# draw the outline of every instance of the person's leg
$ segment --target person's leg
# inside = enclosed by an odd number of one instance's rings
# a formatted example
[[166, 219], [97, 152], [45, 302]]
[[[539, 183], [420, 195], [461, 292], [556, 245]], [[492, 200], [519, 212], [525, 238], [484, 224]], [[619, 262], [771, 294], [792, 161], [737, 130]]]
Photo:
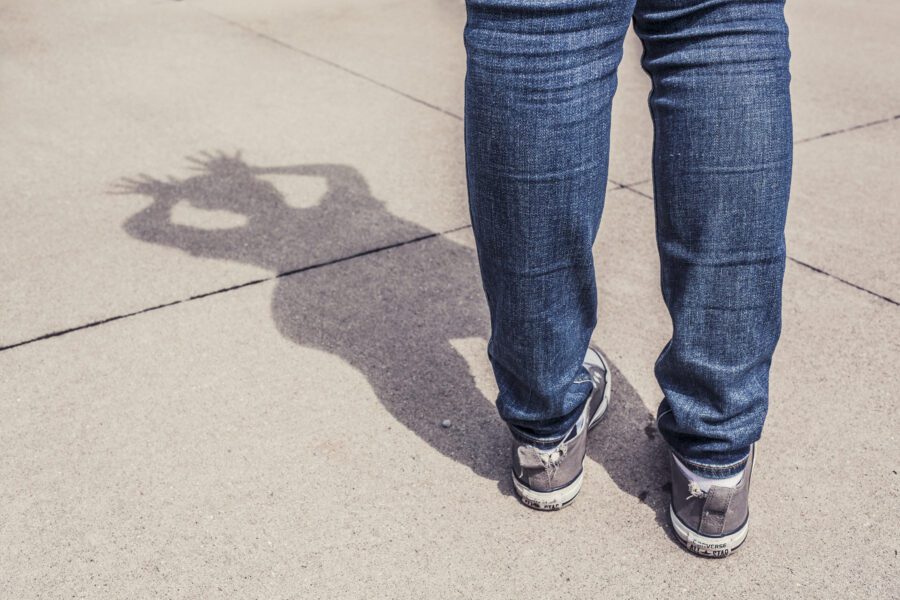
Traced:
[[591, 248], [599, 226], [607, 175], [611, 100], [616, 86], [615, 73], [633, 6], [630, 0], [528, 0], [469, 0], [465, 40], [468, 57], [465, 106], [466, 158], [470, 209], [484, 287], [491, 315], [489, 354], [499, 388], [497, 404], [500, 415], [515, 431], [550, 440], [561, 437], [577, 420], [593, 383], [582, 364], [596, 319], [596, 292]]
[[787, 34], [782, 1], [688, 0], [638, 0], [634, 25], [646, 48], [642, 63], [652, 78], [651, 110], [655, 129], [653, 164], [658, 247], [661, 261], [663, 295], [673, 321], [673, 335], [658, 359], [655, 372], [665, 396], [658, 413], [658, 428], [681, 461], [694, 473], [722, 479], [742, 471], [753, 443], [759, 439], [767, 409], [770, 362], [780, 333], [782, 281], [785, 263], [784, 229], [791, 174], [792, 146]]

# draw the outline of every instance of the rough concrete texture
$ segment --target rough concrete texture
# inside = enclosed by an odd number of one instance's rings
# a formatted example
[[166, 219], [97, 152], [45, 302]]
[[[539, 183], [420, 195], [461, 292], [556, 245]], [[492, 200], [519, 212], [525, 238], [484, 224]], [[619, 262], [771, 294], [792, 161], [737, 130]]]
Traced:
[[595, 336], [615, 366], [610, 415], [592, 435], [584, 490], [573, 506], [553, 515], [533, 512], [517, 503], [507, 477], [507, 435], [492, 406], [495, 389], [485, 357], [487, 319], [467, 216], [462, 148], [463, 4], [458, 0], [187, 0], [182, 2], [9, 0], [0, 7], [2, 222], [0, 277], [0, 598], [479, 598], [596, 597], [897, 598], [900, 496], [897, 390], [900, 386], [900, 269], [896, 163], [900, 88], [896, 73], [875, 63], [899, 50], [891, 23], [900, 9], [888, 0], [867, 2], [865, 10], [832, 0], [790, 2], [797, 144], [782, 341], [773, 366], [771, 410], [754, 477], [752, 532], [744, 548], [724, 562], [694, 558], [676, 546], [665, 518], [667, 477], [651, 415], [660, 398], [651, 367], [671, 328], [659, 292], [650, 171], [651, 133], [638, 40], [627, 39], [614, 112], [610, 189], [596, 249], [601, 321]]

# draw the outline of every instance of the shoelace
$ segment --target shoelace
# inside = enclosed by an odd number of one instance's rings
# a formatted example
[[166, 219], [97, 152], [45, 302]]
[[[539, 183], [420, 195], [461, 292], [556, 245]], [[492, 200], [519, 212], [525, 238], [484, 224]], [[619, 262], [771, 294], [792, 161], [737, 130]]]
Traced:
[[567, 453], [567, 445], [563, 442], [551, 452], [546, 453], [538, 452], [538, 455], [546, 471], [551, 479], [559, 467], [559, 465], [562, 459]]
[[703, 491], [697, 483], [691, 480], [688, 484], [688, 489], [689, 495], [685, 498], [688, 500], [692, 498], [703, 498], [707, 496], [707, 492]]

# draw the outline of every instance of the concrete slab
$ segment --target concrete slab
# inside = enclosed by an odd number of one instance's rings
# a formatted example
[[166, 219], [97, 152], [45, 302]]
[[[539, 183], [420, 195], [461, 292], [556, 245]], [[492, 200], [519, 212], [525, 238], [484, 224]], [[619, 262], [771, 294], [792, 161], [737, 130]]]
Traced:
[[[0, 157], [4, 165], [2, 218], [7, 227], [0, 243], [1, 304], [15, 308], [0, 312], [0, 347], [76, 325], [169, 302], [270, 274], [274, 267], [297, 268], [402, 240], [422, 229], [439, 231], [467, 223], [461, 125], [456, 119], [231, 25], [183, 3], [105, 2], [96, 0], [68, 6], [46, 1], [6, 3], [0, 25], [5, 48], [0, 83], [5, 91], [0, 113], [4, 134]], [[225, 224], [282, 221], [280, 230], [240, 227], [205, 234], [211, 241], [196, 257], [171, 246], [163, 252], [166, 204], [173, 205], [180, 218], [205, 230], [223, 226], [214, 216], [188, 213], [213, 209], [240, 213]], [[355, 211], [344, 216], [368, 225], [315, 232], [289, 231], [279, 207], [286, 203], [298, 210]], [[246, 244], [242, 262], [219, 260], [214, 245]], [[340, 207], [329, 201], [329, 193], [350, 188], [355, 205]], [[242, 162], [202, 156], [203, 151], [234, 153], [243, 149]], [[134, 230], [134, 215], [156, 222], [157, 229]], [[367, 221], [373, 212], [393, 215], [388, 222]], [[247, 180], [247, 165], [258, 170]], [[294, 254], [300, 244], [309, 251]]]
[[[773, 410], [754, 487], [754, 533], [742, 552], [721, 563], [693, 558], [673, 544], [663, 521], [666, 477], [659, 465], [662, 447], [648, 416], [657, 399], [650, 389], [648, 352], [668, 333], [654, 288], [652, 211], [646, 200], [622, 189], [611, 193], [597, 251], [603, 303], [598, 338], [616, 364], [615, 398], [606, 421], [593, 436], [585, 490], [574, 506], [557, 514], [538, 514], [517, 504], [506, 478], [506, 435], [491, 403], [494, 392], [484, 357], [486, 320], [471, 243], [465, 232], [434, 238], [111, 323], [0, 353], [0, 369], [7, 375], [0, 412], [4, 428], [0, 515], [5, 543], [0, 548], [2, 586], [13, 597], [41, 596], [306, 597], [496, 597], [524, 586], [543, 596], [602, 589], [608, 595], [651, 598], [690, 593], [708, 595], [725, 586], [747, 597], [889, 597], [898, 591], [891, 567], [897, 540], [887, 526], [897, 507], [895, 373], [897, 310], [869, 296], [796, 266], [789, 269], [785, 332], [775, 371]], [[570, 561], [548, 560], [546, 546], [533, 541], [548, 532], [569, 550]], [[854, 411], [846, 411], [846, 391], [856, 380], [867, 384], [854, 390]], [[837, 527], [860, 535], [836, 536]]]
[[863, 9], [858, 5], [836, 0], [793, 0], [786, 3], [786, 16], [790, 29], [792, 56], [792, 96], [794, 108], [795, 139], [799, 141], [827, 133], [900, 115], [900, 72], [896, 69], [882, 69], [873, 64], [881, 57], [895, 56], [900, 51], [894, 25], [898, 11], [898, 5], [890, 0], [869, 0]]
[[795, 152], [794, 180], [787, 233], [791, 256], [822, 269], [838, 277], [900, 302], [900, 204], [897, 200], [900, 177], [896, 157], [900, 155], [900, 121], [894, 121], [798, 145]]
[[466, 20], [464, 0], [437, 0], [426, 2], [410, 0], [307, 0], [299, 4], [290, 0], [269, 0], [265, 2], [249, 3], [238, 0], [189, 0], [183, 4], [207, 11], [237, 25], [262, 33], [326, 61], [336, 64], [461, 117], [463, 112], [465, 57], [462, 35]]

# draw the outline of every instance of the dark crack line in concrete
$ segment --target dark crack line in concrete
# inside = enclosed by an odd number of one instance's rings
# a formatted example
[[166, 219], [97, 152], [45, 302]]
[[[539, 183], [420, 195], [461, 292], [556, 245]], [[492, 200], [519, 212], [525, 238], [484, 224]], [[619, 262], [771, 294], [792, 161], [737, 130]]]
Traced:
[[787, 258], [791, 261], [815, 272], [836, 280], [842, 283], [896, 306], [900, 306], [900, 302], [897, 301], [887, 296], [880, 294], [821, 269], [798, 259], [788, 256]]
[[622, 185], [621, 188], [628, 190], [634, 193], [650, 200], [654, 200], [653, 196], [633, 187], [632, 185]]
[[358, 252], [350, 255], [286, 271], [267, 277], [251, 280], [234, 285], [194, 295], [181, 299], [149, 307], [133, 312], [118, 315], [41, 335], [33, 338], [0, 347], [0, 352], [9, 350], [37, 342], [102, 325], [162, 309], [264, 283], [290, 276], [334, 265], [344, 262], [438, 237], [471, 228], [471, 225], [467, 224], [439, 232], [436, 232]]
[[193, 6], [193, 8], [232, 26], [282, 47], [293, 51], [311, 59], [332, 67], [394, 93], [414, 102], [451, 117], [459, 121], [464, 120], [461, 116], [439, 106], [426, 101], [412, 95], [345, 66], [292, 45], [270, 35], [263, 33], [245, 25], [199, 7]]
[[891, 122], [900, 119], [900, 115], [895, 115], [893, 116], [837, 130], [827, 132], [817, 135], [799, 140], [794, 143], [795, 145], [821, 139], [866, 128]]
[[634, 187], [642, 184], [650, 180], [641, 181], [629, 184], [618, 182], [609, 178], [607, 178], [608, 183], [613, 183], [616, 187], [607, 190], [607, 192], [611, 192], [625, 189], [651, 200], [653, 200], [653, 196], [646, 193]]

